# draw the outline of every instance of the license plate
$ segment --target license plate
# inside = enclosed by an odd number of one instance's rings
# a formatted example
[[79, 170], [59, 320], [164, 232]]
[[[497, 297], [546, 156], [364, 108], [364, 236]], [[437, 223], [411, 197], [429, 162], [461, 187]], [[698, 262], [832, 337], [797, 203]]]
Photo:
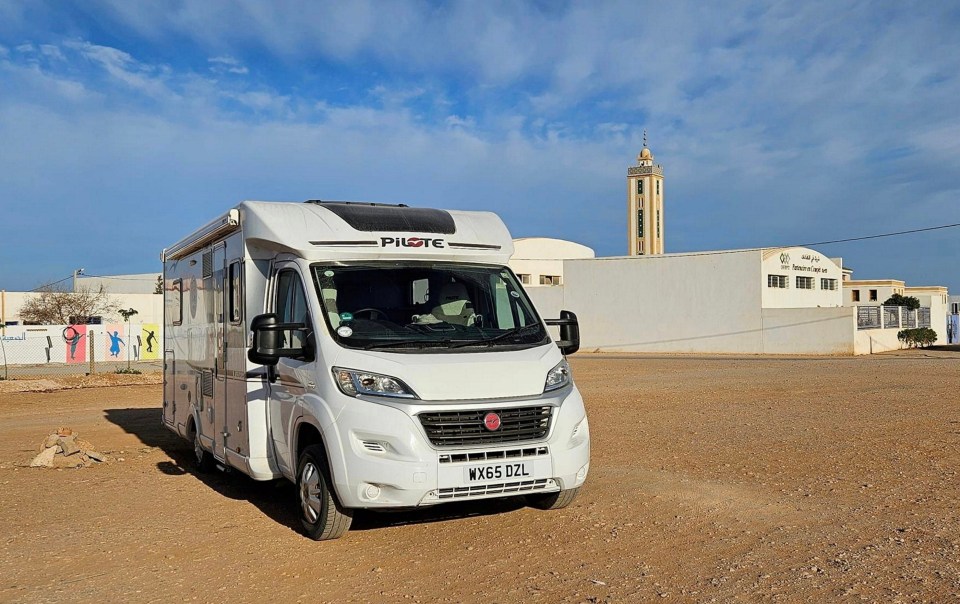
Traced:
[[508, 462], [510, 463], [487, 464], [463, 468], [465, 483], [471, 483], [492, 481], [499, 480], [521, 480], [533, 478], [534, 474], [534, 470], [532, 462]]

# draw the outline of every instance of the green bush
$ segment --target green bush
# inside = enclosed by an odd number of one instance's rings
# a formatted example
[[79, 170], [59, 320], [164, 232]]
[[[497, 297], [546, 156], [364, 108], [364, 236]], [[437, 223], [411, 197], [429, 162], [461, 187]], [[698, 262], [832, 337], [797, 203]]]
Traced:
[[910, 310], [916, 310], [920, 308], [920, 302], [918, 298], [911, 296], [905, 296], [895, 293], [882, 304], [885, 306], [902, 306], [907, 308]]
[[114, 372], [117, 374], [141, 374], [143, 373], [139, 370], [131, 368], [119, 368]]
[[911, 348], [921, 347], [924, 348], [936, 343], [938, 337], [936, 331], [930, 328], [913, 328], [909, 329], [900, 330], [897, 335], [899, 341]]

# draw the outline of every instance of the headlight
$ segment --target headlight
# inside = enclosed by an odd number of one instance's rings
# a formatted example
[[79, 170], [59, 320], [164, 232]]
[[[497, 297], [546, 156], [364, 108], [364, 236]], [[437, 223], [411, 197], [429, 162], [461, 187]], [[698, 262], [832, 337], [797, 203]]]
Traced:
[[544, 392], [555, 390], [563, 387], [570, 383], [571, 379], [571, 373], [569, 365], [566, 360], [563, 360], [547, 373], [544, 389]]
[[419, 398], [408, 386], [398, 379], [388, 376], [373, 373], [334, 367], [333, 374], [339, 389], [348, 396], [368, 395], [415, 399]]

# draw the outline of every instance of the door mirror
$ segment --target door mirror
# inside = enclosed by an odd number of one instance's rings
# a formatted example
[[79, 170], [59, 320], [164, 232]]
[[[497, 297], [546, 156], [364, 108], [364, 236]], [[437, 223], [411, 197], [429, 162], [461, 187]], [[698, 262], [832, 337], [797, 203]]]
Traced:
[[578, 351], [580, 346], [580, 338], [578, 320], [576, 314], [571, 311], [563, 310], [560, 312], [561, 319], [551, 319], [545, 321], [547, 325], [555, 325], [560, 327], [560, 339], [556, 342], [561, 351], [565, 355], [569, 355]]
[[248, 359], [254, 363], [269, 366], [275, 366], [281, 357], [308, 360], [312, 360], [312, 347], [310, 341], [311, 330], [306, 323], [279, 323], [277, 315], [272, 312], [255, 317], [251, 322], [252, 340], [252, 345], [248, 352]]

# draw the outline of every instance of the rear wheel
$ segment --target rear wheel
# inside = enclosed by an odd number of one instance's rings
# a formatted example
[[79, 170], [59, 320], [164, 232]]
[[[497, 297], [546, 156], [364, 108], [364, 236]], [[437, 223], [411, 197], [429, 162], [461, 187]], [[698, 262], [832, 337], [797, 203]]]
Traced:
[[544, 510], [553, 510], [565, 508], [571, 504], [578, 495], [580, 488], [575, 488], [546, 494], [528, 495], [527, 498], [528, 504], [533, 507]]
[[349, 529], [352, 521], [352, 511], [342, 508], [337, 501], [332, 491], [323, 448], [319, 445], [313, 445], [306, 448], [301, 455], [298, 466], [297, 482], [300, 504], [300, 519], [307, 535], [314, 540], [327, 540], [339, 538]]
[[215, 461], [211, 453], [205, 450], [202, 446], [199, 433], [196, 427], [195, 423], [191, 422], [191, 429], [194, 453], [194, 464], [197, 471], [203, 473], [211, 471], [215, 468]]

